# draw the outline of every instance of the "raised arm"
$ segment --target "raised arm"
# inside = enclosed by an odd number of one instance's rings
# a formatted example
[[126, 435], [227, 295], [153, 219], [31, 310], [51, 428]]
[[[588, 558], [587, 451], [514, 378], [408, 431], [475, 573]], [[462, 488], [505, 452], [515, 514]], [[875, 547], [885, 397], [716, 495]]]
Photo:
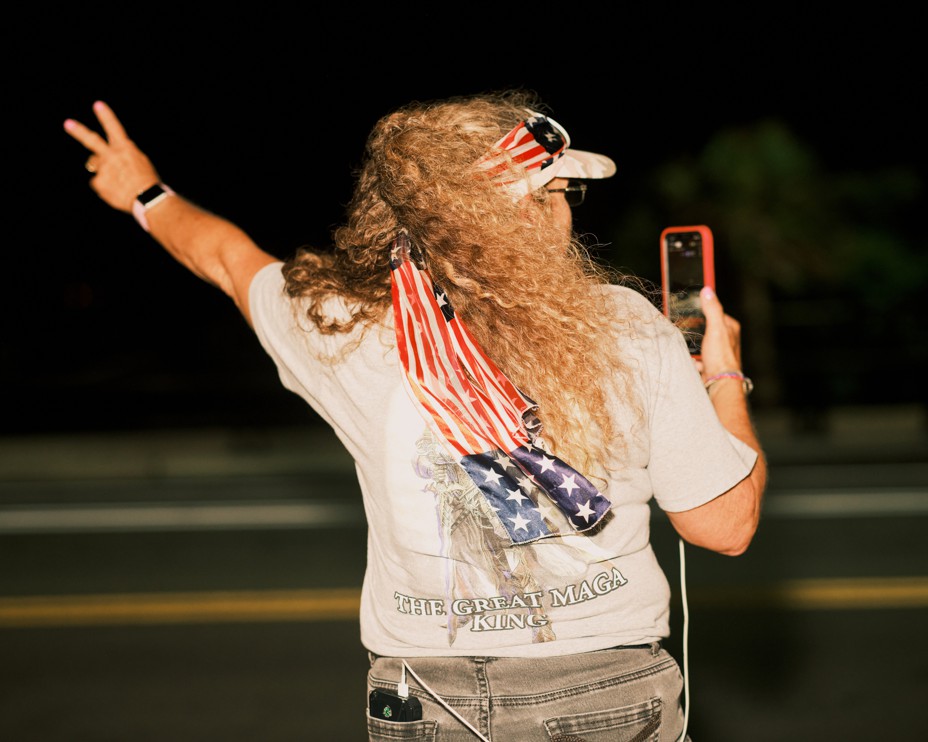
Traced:
[[[759, 453], [750, 475], [718, 497], [692, 510], [667, 513], [672, 524], [682, 538], [691, 543], [727, 555], [739, 555], [747, 549], [758, 527], [762, 501], [767, 479], [766, 461], [749, 414], [747, 397], [741, 380], [733, 376], [720, 379], [711, 384], [708, 393], [721, 423], [733, 435]], [[727, 315], [714, 292], [703, 288], [701, 303], [707, 321], [701, 360], [697, 365], [704, 381], [715, 375], [730, 371], [741, 371], [740, 326], [737, 320]]]
[[[177, 194], [171, 194], [152, 204], [143, 215], [149, 232], [173, 257], [199, 277], [220, 289], [233, 299], [247, 321], [251, 324], [248, 305], [248, 289], [252, 278], [259, 269], [278, 259], [261, 249], [236, 225], [201, 208]], [[71, 118], [64, 122], [64, 130], [91, 152], [85, 167], [93, 174], [89, 185], [105, 203], [120, 211], [132, 213], [136, 198], [153, 186], [160, 183], [160, 176], [149, 159], [128, 136], [122, 124], [108, 105], [99, 101], [94, 104], [94, 111], [103, 130], [104, 136]]]

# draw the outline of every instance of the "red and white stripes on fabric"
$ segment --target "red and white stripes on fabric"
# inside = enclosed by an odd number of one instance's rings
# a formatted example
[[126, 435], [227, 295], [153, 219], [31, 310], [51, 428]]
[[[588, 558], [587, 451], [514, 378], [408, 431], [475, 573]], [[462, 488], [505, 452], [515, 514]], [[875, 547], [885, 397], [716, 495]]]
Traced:
[[508, 156], [499, 154], [494, 157], [490, 157], [482, 161], [481, 166], [486, 169], [491, 178], [498, 178], [511, 168], [511, 162], [521, 165], [526, 171], [530, 172], [541, 167], [544, 162], [558, 158], [567, 148], [570, 140], [562, 140], [562, 145], [558, 150], [551, 152], [539, 143], [523, 121], [494, 145], [494, 150], [503, 150]]
[[393, 268], [392, 298], [399, 356], [406, 372], [404, 378], [414, 396], [432, 417], [442, 435], [461, 457], [498, 449], [508, 452], [530, 441], [523, 425], [523, 413], [532, 406], [485, 353], [457, 317], [447, 320], [436, 298], [433, 285], [427, 273], [419, 269], [407, 258]]

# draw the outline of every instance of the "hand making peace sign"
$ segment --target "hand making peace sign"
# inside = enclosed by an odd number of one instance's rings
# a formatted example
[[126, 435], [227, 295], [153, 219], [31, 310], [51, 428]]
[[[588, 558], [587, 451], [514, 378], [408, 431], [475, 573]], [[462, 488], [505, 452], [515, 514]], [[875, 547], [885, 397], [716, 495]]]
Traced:
[[90, 181], [91, 188], [110, 206], [121, 211], [130, 212], [136, 196], [160, 180], [158, 173], [148, 158], [128, 136], [123, 126], [110, 107], [101, 101], [97, 101], [92, 107], [105, 133], [105, 137], [74, 119], [67, 119], [64, 123], [64, 130], [92, 153], [85, 163], [85, 168], [94, 175]]

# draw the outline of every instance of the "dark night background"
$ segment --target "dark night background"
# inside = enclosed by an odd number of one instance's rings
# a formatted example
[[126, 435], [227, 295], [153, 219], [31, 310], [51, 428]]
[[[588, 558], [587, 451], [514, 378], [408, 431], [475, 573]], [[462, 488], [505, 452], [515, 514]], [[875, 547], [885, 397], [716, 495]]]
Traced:
[[[928, 332], [922, 314], [928, 279], [922, 220], [925, 210], [924, 35], [907, 10], [883, 3], [856, 11], [794, 3], [731, 6], [727, 13], [625, 4], [473, 4], [421, 11], [402, 6], [247, 5], [247, 9], [163, 2], [129, 6], [17, 4], [3, 14], [4, 234], [0, 297], [0, 734], [2, 740], [222, 740], [365, 739], [362, 705], [368, 656], [359, 642], [356, 605], [332, 614], [326, 595], [356, 596], [365, 568], [367, 530], [352, 460], [301, 400], [281, 387], [272, 363], [229, 299], [180, 267], [130, 217], [107, 208], [88, 187], [87, 152], [62, 130], [66, 117], [94, 125], [92, 103], [105, 99], [172, 188], [242, 226], [266, 249], [284, 259], [302, 244], [326, 245], [348, 199], [367, 133], [378, 117], [409, 101], [522, 86], [537, 91], [578, 147], [613, 156], [619, 173], [593, 186], [573, 218], [601, 258], [650, 282], [659, 280], [658, 237], [666, 225], [706, 223], [715, 233], [717, 289], [728, 311], [743, 322], [745, 370], [757, 383], [751, 401], [772, 473], [762, 525], [748, 555], [735, 560], [697, 548], [687, 548], [694, 739], [707, 742], [926, 739], [928, 562], [924, 533], [928, 504]], [[684, 573], [669, 520], [655, 513], [651, 540], [672, 587]], [[674, 601], [668, 649], [681, 659], [681, 611]], [[216, 612], [216, 592], [240, 606]], [[180, 597], [186, 614], [164, 614]]]
[[[837, 212], [832, 195], [812, 189], [795, 204], [807, 216], [827, 209], [830, 218], [814, 226], [803, 253], [771, 290], [773, 362], [746, 347], [745, 370], [759, 382], [756, 405], [788, 408], [799, 426], [815, 427], [829, 407], [852, 405], [924, 405], [925, 332], [918, 314], [927, 274], [921, 227], [925, 169], [922, 113], [925, 69], [913, 27], [875, 15], [808, 20], [795, 8], [778, 6], [777, 15], [739, 9], [740, 17], [635, 20], [614, 11], [579, 10], [569, 19], [538, 13], [539, 29], [531, 30], [531, 16], [493, 21], [496, 11], [467, 5], [466, 15], [387, 10], [205, 12], [161, 7], [131, 12], [17, 10], [6, 27], [6, 224], [10, 224], [4, 260], [0, 377], [5, 393], [0, 431], [4, 436], [108, 430], [304, 424], [313, 414], [279, 385], [275, 371], [230, 301], [173, 262], [128, 216], [111, 211], [86, 187], [85, 150], [61, 130], [68, 116], [93, 125], [92, 102], [106, 100], [173, 189], [240, 224], [267, 250], [283, 258], [305, 242], [325, 246], [348, 198], [366, 134], [376, 119], [406, 101], [521, 86], [538, 91], [579, 148], [608, 153], [618, 164], [618, 176], [594, 186], [574, 218], [578, 230], [598, 236], [600, 256], [651, 281], [659, 277], [657, 238], [663, 226], [693, 219], [715, 227], [719, 294], [750, 336], [742, 285], [745, 246], [723, 223], [734, 208], [696, 193], [691, 204], [657, 199], [668, 164], [684, 168], [702, 158], [721, 133], [774, 123], [815, 158], [817, 175], [857, 187], [856, 207]], [[851, 213], [868, 231], [892, 236], [855, 256], [854, 269], [843, 273], [834, 266], [849, 259], [833, 245], [857, 227], [828, 231], [840, 213]]]

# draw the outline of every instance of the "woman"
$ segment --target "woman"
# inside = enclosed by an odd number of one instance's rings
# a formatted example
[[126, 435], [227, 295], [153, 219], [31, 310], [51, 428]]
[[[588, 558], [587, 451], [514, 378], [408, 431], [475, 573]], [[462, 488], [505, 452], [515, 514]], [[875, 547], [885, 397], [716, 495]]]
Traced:
[[368, 561], [361, 600], [361, 639], [371, 656], [368, 687], [381, 692], [367, 714], [370, 739], [614, 740], [683, 738], [682, 680], [677, 663], [659, 644], [669, 633], [669, 587], [649, 545], [649, 501], [654, 497], [683, 540], [731, 556], [745, 551], [756, 529], [767, 472], [748, 413], [738, 328], [710, 290], [701, 294], [708, 325], [698, 366], [689, 355], [682, 335], [643, 297], [590, 259], [571, 230], [571, 204], [582, 198], [587, 180], [611, 176], [616, 168], [608, 157], [572, 149], [566, 131], [525, 91], [411, 104], [381, 119], [372, 130], [345, 224], [334, 231], [334, 251], [299, 250], [285, 262], [263, 251], [241, 229], [172, 192], [105, 103], [93, 106], [105, 137], [69, 118], [64, 129], [89, 150], [90, 185], [108, 205], [133, 215], [179, 262], [232, 297], [279, 369], [281, 381], [325, 418], [356, 461], [369, 527]]

